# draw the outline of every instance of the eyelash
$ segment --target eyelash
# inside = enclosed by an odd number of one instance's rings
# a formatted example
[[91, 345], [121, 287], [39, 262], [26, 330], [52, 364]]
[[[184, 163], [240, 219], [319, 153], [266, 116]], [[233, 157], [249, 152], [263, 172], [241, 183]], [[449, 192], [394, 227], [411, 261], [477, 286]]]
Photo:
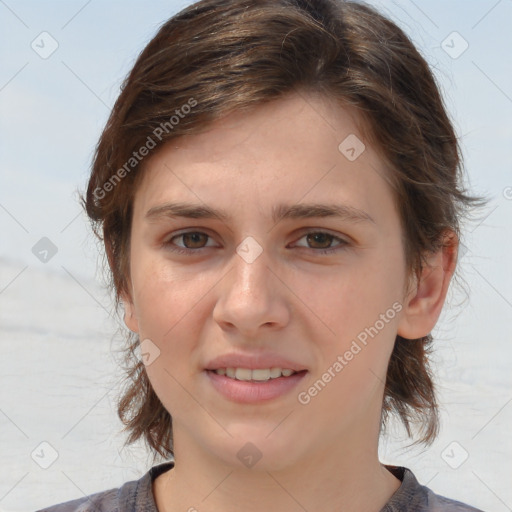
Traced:
[[[173, 236], [161, 244], [167, 249], [178, 254], [189, 254], [196, 253], [202, 249], [208, 248], [207, 247], [203, 247], [195, 249], [184, 248], [175, 246], [171, 241], [176, 238], [178, 238], [188, 234], [199, 234], [206, 235], [210, 240], [211, 236], [206, 233], [199, 231], [186, 231]], [[349, 245], [349, 242], [328, 232], [322, 231], [310, 231], [303, 234], [299, 240], [310, 234], [322, 234], [327, 235], [335, 241], [341, 242], [337, 246], [325, 249], [310, 249], [316, 253], [325, 254], [331, 254]]]

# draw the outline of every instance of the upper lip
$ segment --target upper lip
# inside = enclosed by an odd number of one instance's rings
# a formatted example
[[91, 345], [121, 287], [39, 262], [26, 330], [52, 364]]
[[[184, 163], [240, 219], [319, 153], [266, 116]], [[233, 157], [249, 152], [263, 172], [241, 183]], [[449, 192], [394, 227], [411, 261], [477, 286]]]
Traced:
[[291, 369], [297, 372], [307, 369], [303, 365], [278, 355], [270, 353], [258, 354], [251, 355], [239, 353], [230, 353], [218, 356], [208, 362], [205, 368], [207, 370], [216, 370], [220, 368], [234, 368], [263, 369], [276, 367], [283, 369]]

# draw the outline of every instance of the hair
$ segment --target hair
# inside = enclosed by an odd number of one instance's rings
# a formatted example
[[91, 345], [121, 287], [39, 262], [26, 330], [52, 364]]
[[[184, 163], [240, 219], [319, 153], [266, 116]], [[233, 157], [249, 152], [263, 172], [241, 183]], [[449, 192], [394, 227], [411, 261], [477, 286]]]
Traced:
[[[419, 276], [425, 264], [425, 255], [455, 242], [446, 233], [452, 233], [460, 240], [460, 220], [472, 206], [484, 204], [482, 198], [468, 195], [462, 185], [462, 157], [459, 144], [431, 70], [410, 39], [396, 24], [363, 2], [335, 0], [202, 0], [182, 10], [164, 23], [139, 56], [125, 80], [95, 150], [85, 198], [80, 196], [95, 235], [103, 243], [108, 261], [109, 287], [115, 291], [115, 304], [118, 309], [122, 292], [129, 294], [130, 267], [129, 252], [134, 197], [146, 162], [143, 156], [178, 136], [197, 133], [228, 113], [248, 109], [293, 93], [314, 93], [358, 111], [365, 139], [379, 151], [388, 169], [394, 199], [401, 222], [407, 276]], [[431, 334], [412, 341], [397, 335], [388, 367], [381, 416], [381, 429], [392, 412], [400, 417], [409, 437], [413, 437], [411, 426], [418, 426], [416, 443], [431, 444], [439, 430], [438, 408], [429, 357], [433, 339]], [[173, 457], [172, 418], [155, 393], [136, 350], [140, 341], [136, 333], [125, 333], [125, 389], [119, 394], [117, 413], [129, 435], [128, 445], [142, 438], [155, 456]]]

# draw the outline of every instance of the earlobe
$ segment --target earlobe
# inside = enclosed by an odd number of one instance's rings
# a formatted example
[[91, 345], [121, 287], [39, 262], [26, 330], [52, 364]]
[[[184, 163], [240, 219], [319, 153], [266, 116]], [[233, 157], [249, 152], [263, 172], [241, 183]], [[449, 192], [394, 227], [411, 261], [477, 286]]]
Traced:
[[136, 333], [139, 331], [138, 322], [134, 305], [132, 301], [129, 297], [124, 294], [123, 293], [121, 297], [123, 304], [125, 313], [124, 314], [124, 321], [129, 330]]
[[414, 289], [409, 293], [404, 302], [403, 313], [398, 326], [398, 335], [407, 339], [416, 339], [429, 335], [436, 324], [441, 313], [452, 276], [456, 267], [458, 241], [454, 233], [445, 235], [445, 242], [439, 250], [429, 256]]

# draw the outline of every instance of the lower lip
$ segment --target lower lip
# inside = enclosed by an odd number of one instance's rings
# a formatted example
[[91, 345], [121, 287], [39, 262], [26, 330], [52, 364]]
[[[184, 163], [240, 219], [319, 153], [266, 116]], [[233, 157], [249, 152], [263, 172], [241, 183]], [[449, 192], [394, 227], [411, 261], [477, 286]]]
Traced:
[[217, 391], [230, 400], [239, 403], [255, 403], [270, 400], [285, 395], [295, 388], [304, 377], [307, 371], [302, 371], [287, 377], [281, 377], [260, 382], [250, 381], [243, 381], [234, 379], [218, 374], [208, 369], [206, 372], [213, 386]]

